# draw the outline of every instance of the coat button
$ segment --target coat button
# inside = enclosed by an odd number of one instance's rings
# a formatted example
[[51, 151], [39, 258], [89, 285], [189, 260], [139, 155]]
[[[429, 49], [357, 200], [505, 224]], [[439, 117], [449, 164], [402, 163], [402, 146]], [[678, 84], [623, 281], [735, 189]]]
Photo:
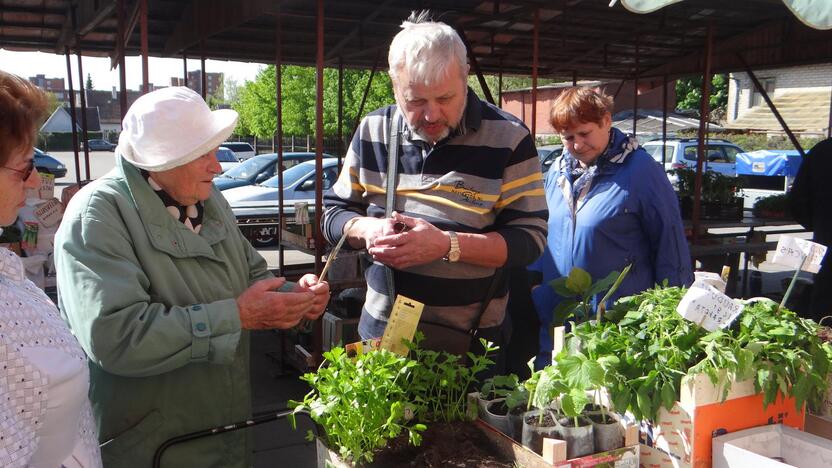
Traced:
[[200, 332], [205, 331], [207, 327], [206, 327], [205, 323], [200, 322], [196, 324], [196, 330]]

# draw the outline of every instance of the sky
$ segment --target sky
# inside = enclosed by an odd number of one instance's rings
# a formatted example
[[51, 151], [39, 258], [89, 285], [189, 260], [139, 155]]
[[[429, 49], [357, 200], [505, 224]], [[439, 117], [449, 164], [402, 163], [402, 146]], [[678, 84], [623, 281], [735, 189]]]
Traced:
[[[0, 48], [0, 70], [26, 78], [42, 74], [49, 78], [66, 78], [66, 59], [64, 55], [50, 54], [38, 52], [16, 52]], [[119, 87], [119, 78], [118, 69], [109, 70], [110, 58], [86, 57], [81, 58], [85, 82], [87, 73], [91, 76], [95, 90], [110, 90], [114, 86]], [[206, 70], [210, 73], [224, 73], [226, 79], [230, 78], [240, 84], [247, 80], [253, 80], [264, 64], [210, 60], [206, 60]], [[183, 77], [182, 59], [159, 58], [149, 57], [149, 81], [158, 86], [170, 86], [170, 77]], [[128, 89], [138, 90], [142, 80], [141, 57], [129, 56], [126, 59], [126, 76]], [[77, 55], [71, 55], [73, 87], [78, 90]], [[199, 70], [200, 60], [188, 58], [188, 71]]]

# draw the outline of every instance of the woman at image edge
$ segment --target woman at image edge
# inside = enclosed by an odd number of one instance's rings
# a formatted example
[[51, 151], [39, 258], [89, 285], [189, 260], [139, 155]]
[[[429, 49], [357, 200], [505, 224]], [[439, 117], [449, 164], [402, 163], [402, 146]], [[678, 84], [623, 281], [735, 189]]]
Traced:
[[[553, 311], [561, 299], [548, 284], [551, 280], [568, 275], [573, 266], [588, 271], [594, 281], [600, 280], [613, 271], [621, 271], [629, 264], [631, 269], [611, 300], [641, 292], [665, 281], [671, 286], [689, 285], [693, 280], [690, 256], [680, 215], [677, 198], [662, 168], [639, 145], [636, 139], [612, 127], [611, 113], [613, 106], [612, 98], [590, 88], [571, 88], [559, 94], [552, 106], [549, 121], [564, 143], [564, 153], [551, 166], [545, 177], [545, 191], [549, 212], [547, 245], [543, 254], [529, 269], [542, 273], [542, 284], [531, 291], [540, 320], [540, 352], [535, 362], [538, 369], [551, 361], [552, 341], [550, 331]], [[576, 317], [581, 322], [586, 317]]]
[[[102, 466], [87, 394], [89, 381], [86, 356], [49, 298], [26, 277], [20, 259], [8, 249], [0, 249], [0, 366], [0, 467], [70, 468]], [[33, 143], [38, 122], [45, 116], [47, 102], [44, 93], [27, 81], [0, 71], [0, 226], [12, 225], [25, 201], [27, 188], [37, 189], [40, 185], [40, 178], [33, 165]]]

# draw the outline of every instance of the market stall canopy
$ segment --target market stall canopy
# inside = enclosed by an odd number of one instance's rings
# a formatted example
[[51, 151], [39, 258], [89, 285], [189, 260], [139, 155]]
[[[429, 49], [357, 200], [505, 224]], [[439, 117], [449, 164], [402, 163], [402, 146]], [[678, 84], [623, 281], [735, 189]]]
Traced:
[[[781, 0], [801, 22], [813, 28], [825, 30], [832, 29], [832, 3], [827, 0]], [[669, 5], [683, 1], [684, 0], [621, 0], [621, 3], [630, 11], [641, 14], [650, 13]], [[613, 4], [617, 0], [613, 0]]]
[[[324, 51], [327, 65], [370, 69], [377, 63], [384, 69], [389, 41], [412, 10], [426, 8], [462, 32], [483, 72], [531, 75], [535, 16], [539, 19], [540, 60], [538, 64], [539, 76], [566, 79], [614, 79], [702, 74], [702, 57], [709, 25], [714, 27], [716, 46], [711, 70], [717, 73], [743, 69], [738, 54], [753, 68], [769, 68], [832, 61], [832, 42], [827, 32], [807, 27], [790, 12], [791, 7], [802, 18], [812, 18], [811, 26], [829, 24], [828, 16], [819, 15], [832, 7], [832, 2], [787, 0], [685, 0], [676, 2], [641, 0], [628, 0], [612, 4], [595, 0], [524, 0], [502, 1], [458, 0], [324, 0]], [[148, 0], [149, 55], [161, 57], [199, 57], [267, 63], [274, 63], [277, 18], [280, 22], [283, 63], [313, 66], [316, 55], [316, 2], [304, 0], [199, 0]], [[0, 48], [64, 53], [64, 46], [74, 47], [79, 39], [83, 55], [117, 56], [119, 0], [0, 0]], [[126, 54], [140, 54], [137, 0], [124, 0]], [[635, 9], [661, 3], [663, 7], [646, 14], [636, 14], [624, 7]]]
[[758, 150], [753, 152], [739, 153], [736, 157], [736, 170], [738, 175], [752, 175], [796, 177], [796, 176], [802, 160], [800, 153], [795, 150]]

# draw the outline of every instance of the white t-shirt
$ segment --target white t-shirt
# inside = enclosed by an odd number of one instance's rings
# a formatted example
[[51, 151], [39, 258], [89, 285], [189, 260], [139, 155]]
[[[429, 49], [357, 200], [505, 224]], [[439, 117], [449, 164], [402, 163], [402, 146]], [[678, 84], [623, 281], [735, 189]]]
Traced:
[[0, 467], [18, 467], [57, 468], [61, 466], [92, 468], [101, 467], [101, 458], [88, 397], [89, 377], [86, 356], [51, 300], [26, 277], [20, 259], [7, 249], [0, 249]]

